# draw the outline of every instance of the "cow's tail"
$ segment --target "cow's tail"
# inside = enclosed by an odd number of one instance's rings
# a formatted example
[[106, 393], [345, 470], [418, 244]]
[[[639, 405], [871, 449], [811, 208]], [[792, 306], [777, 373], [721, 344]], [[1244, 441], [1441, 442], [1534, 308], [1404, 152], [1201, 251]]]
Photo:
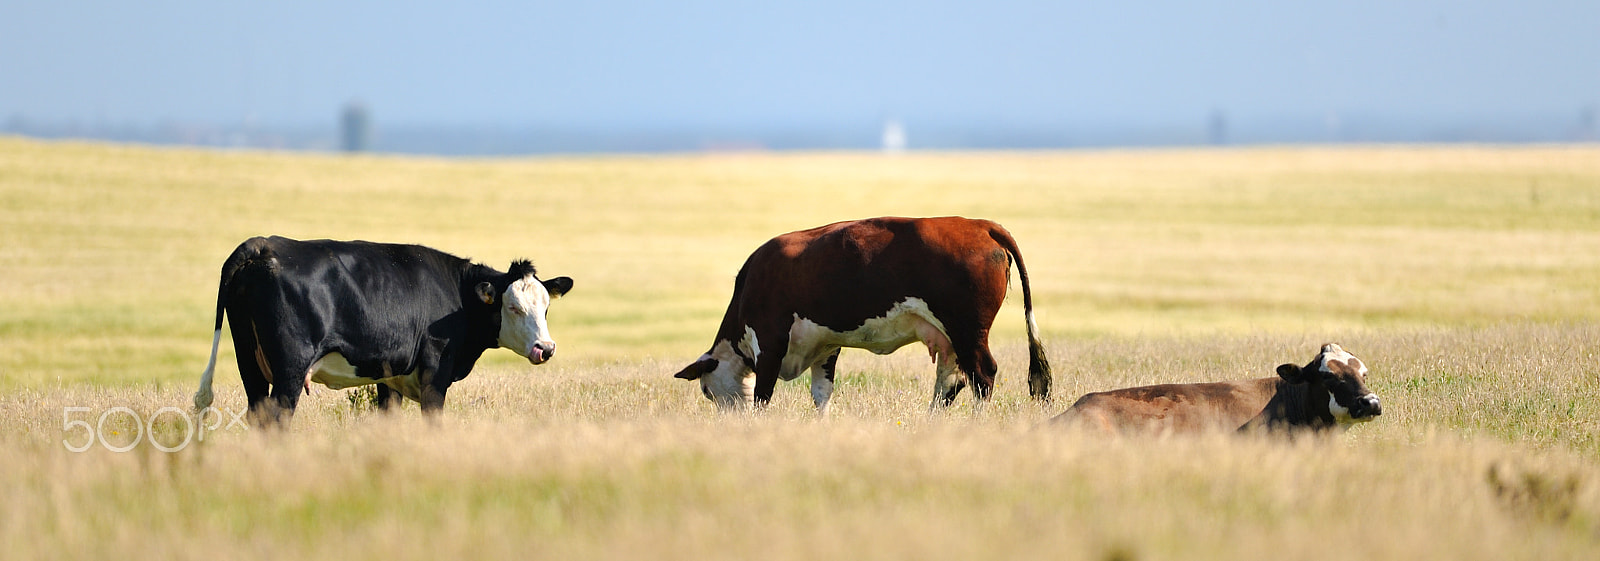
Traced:
[[1023, 299], [1029, 343], [1029, 394], [1039, 401], [1048, 402], [1050, 398], [1052, 375], [1045, 350], [1039, 335], [1039, 331], [1034, 314], [1028, 273], [1021, 254], [1014, 239], [1009, 232], [996, 224], [990, 231], [990, 236], [1006, 250], [1016, 264], [1023, 292]]
[[214, 334], [209, 361], [201, 377], [199, 388], [193, 398], [196, 410], [203, 410], [210, 406], [214, 398], [212, 386], [223, 325], [226, 298], [235, 275], [249, 263], [251, 259], [266, 251], [265, 240], [259, 237], [250, 239], [238, 246], [225, 262], [221, 270], [215, 313]]

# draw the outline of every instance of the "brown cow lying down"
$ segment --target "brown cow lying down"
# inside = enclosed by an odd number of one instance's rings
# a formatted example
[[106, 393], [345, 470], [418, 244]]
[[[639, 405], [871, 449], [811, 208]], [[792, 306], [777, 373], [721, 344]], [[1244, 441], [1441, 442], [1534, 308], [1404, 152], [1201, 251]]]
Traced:
[[1361, 360], [1331, 342], [1307, 365], [1282, 364], [1277, 369], [1277, 377], [1227, 382], [1153, 385], [1086, 394], [1052, 421], [1106, 432], [1164, 434], [1263, 429], [1300, 429], [1323, 430], [1371, 420], [1382, 413], [1379, 398], [1364, 385], [1368, 370]]

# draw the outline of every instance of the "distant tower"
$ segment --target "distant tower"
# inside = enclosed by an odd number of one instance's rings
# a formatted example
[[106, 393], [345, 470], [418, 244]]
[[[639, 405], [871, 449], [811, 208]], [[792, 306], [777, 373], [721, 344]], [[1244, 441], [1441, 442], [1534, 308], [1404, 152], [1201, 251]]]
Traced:
[[370, 118], [368, 110], [364, 104], [358, 101], [352, 101], [344, 107], [341, 116], [341, 124], [342, 144], [344, 151], [354, 153], [367, 151], [370, 146]]
[[1208, 140], [1211, 145], [1223, 145], [1227, 143], [1227, 121], [1225, 112], [1220, 109], [1214, 109], [1209, 117], [1208, 126]]
[[1597, 123], [1596, 109], [1594, 105], [1585, 106], [1580, 112], [1579, 125], [1577, 139], [1580, 141], [1590, 142], [1600, 140], [1600, 123]]
[[886, 153], [896, 153], [903, 152], [907, 146], [907, 140], [905, 131], [899, 120], [891, 119], [884, 123], [881, 139], [882, 150]]

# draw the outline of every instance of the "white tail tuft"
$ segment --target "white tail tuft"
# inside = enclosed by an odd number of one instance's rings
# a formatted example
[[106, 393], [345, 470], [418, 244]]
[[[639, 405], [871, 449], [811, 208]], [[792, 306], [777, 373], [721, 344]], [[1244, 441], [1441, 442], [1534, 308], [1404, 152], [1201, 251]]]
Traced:
[[213, 400], [212, 384], [222, 330], [218, 329], [214, 333], [214, 337], [209, 361], [200, 381], [200, 386], [194, 396], [195, 410], [203, 410], [210, 406]]

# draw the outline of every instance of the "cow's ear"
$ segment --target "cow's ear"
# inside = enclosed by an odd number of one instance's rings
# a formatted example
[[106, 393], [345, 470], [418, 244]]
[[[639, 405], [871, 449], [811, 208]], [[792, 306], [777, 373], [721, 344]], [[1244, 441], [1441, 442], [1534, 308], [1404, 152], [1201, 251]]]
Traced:
[[710, 357], [706, 357], [699, 360], [680, 371], [674, 375], [675, 378], [687, 380], [695, 380], [712, 371], [717, 367], [718, 361]]
[[552, 299], [560, 297], [570, 291], [574, 284], [572, 279], [568, 277], [556, 277], [558, 278], [549, 279], [542, 282], [543, 285]]
[[475, 286], [475, 291], [484, 304], [495, 304], [495, 291], [493, 285], [489, 282], [481, 282]]
[[1292, 384], [1298, 384], [1306, 381], [1302, 367], [1294, 364], [1286, 364], [1279, 365], [1276, 372], [1279, 376], [1286, 381]]

